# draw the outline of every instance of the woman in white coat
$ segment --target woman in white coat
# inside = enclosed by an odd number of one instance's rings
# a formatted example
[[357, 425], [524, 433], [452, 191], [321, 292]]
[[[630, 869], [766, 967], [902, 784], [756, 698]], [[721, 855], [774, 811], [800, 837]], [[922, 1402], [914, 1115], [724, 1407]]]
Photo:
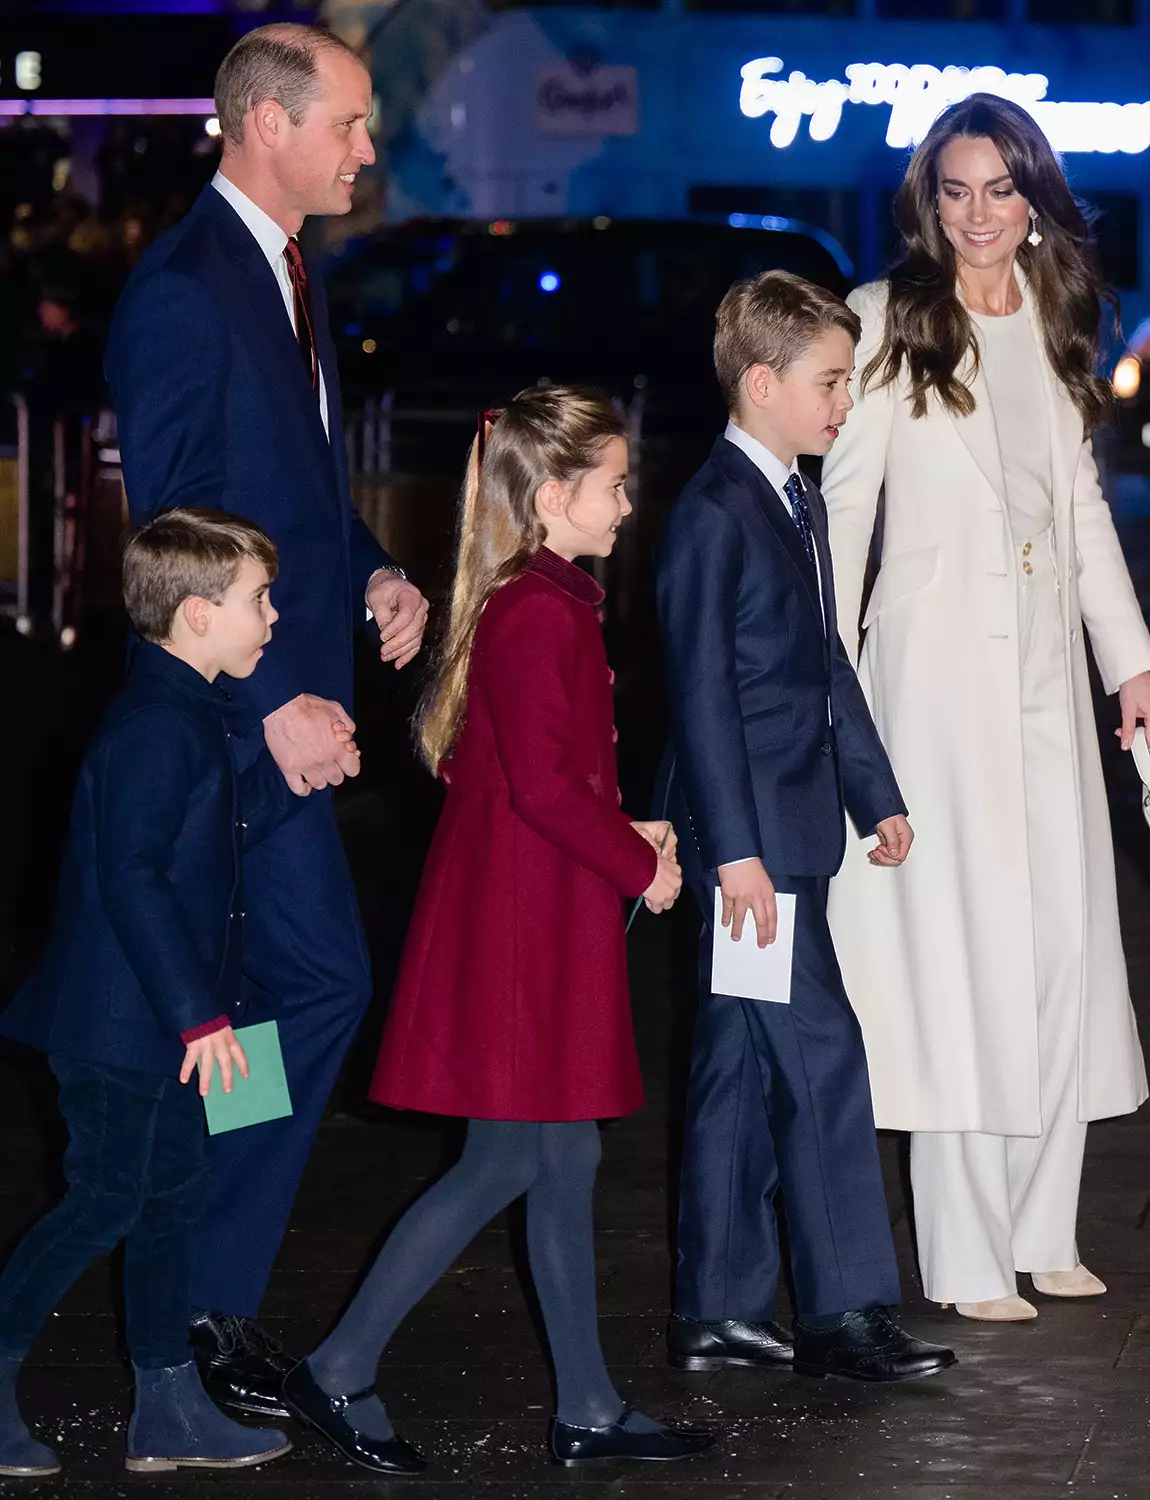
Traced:
[[1107, 388], [1095, 373], [1102, 295], [1087, 227], [1044, 135], [1024, 110], [995, 96], [976, 95], [947, 109], [916, 151], [895, 203], [906, 253], [887, 281], [859, 288], [849, 300], [863, 322], [852, 413], [823, 469], [841, 625], [853, 653], [880, 488], [885, 486], [880, 565], [864, 618], [859, 674], [915, 822], [915, 858], [879, 880], [865, 878], [864, 847], [855, 840], [831, 893], [830, 917], [847, 987], [866, 1036], [877, 1125], [911, 1131], [911, 1168], [920, 1265], [927, 1296], [975, 1318], [1030, 1319], [1037, 1309], [1018, 1294], [1016, 1272], [1028, 1272], [1037, 1290], [1055, 1296], [1096, 1296], [1106, 1289], [1078, 1260], [1074, 1229], [1087, 1121], [1134, 1111], [1148, 1094], [1119, 933], [1111, 838], [1082, 636], [1085, 624], [1106, 692], [1120, 694], [1123, 747], [1150, 709], [1150, 640], [1097, 478], [1088, 434], [1106, 413]]

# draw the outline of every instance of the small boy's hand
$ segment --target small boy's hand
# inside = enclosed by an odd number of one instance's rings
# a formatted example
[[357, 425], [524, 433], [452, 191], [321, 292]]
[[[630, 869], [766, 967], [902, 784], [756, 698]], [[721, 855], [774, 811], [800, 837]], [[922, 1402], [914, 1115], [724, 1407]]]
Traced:
[[678, 862], [663, 853], [658, 859], [656, 875], [651, 884], [643, 894], [648, 909], [656, 913], [670, 910], [680, 893], [682, 885], [682, 875]]
[[891, 868], [899, 866], [904, 862], [910, 850], [914, 837], [913, 831], [905, 815], [897, 814], [877, 824], [876, 831], [880, 843], [868, 853], [868, 859], [873, 866], [881, 868]]
[[667, 821], [634, 821], [631, 826], [655, 848], [669, 857], [674, 857], [677, 849], [677, 836], [671, 824]]
[[741, 940], [745, 915], [751, 911], [755, 922], [758, 948], [764, 948], [775, 941], [777, 929], [777, 906], [774, 887], [760, 859], [753, 858], [718, 867], [722, 896], [722, 926], [731, 927], [733, 941]]
[[222, 1087], [225, 1094], [230, 1093], [233, 1087], [233, 1063], [245, 1079], [249, 1076], [249, 1064], [232, 1027], [228, 1026], [188, 1044], [179, 1077], [182, 1085], [188, 1083], [195, 1068], [199, 1070], [199, 1094], [205, 1098], [209, 1093], [215, 1065], [219, 1064]]

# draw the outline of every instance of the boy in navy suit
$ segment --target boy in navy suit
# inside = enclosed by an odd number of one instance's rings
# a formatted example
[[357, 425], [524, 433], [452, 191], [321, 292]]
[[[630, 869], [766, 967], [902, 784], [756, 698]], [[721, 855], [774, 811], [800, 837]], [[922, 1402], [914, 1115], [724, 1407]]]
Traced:
[[[731, 421], [673, 508], [657, 567], [658, 605], [666, 658], [674, 754], [667, 810], [681, 832], [679, 856], [703, 912], [700, 1004], [693, 1041], [682, 1171], [676, 1306], [667, 1330], [671, 1364], [690, 1370], [757, 1364], [882, 1382], [933, 1374], [955, 1361], [951, 1352], [908, 1337], [884, 1310], [899, 1301], [899, 1285], [880, 1168], [861, 1032], [844, 991], [825, 915], [827, 886], [845, 854], [844, 808], [861, 831], [879, 834], [872, 864], [901, 865], [913, 840], [899, 789], [839, 636], [823, 501], [796, 467], [796, 455], [828, 453], [852, 403], [847, 389], [860, 330], [856, 315], [839, 298], [788, 273], [773, 271], [731, 286], [716, 316], [715, 365]], [[741, 941], [774, 942], [777, 890], [796, 896], [791, 1003], [775, 1004], [710, 992], [715, 887], [722, 892], [722, 922]], [[773, 1320], [779, 1257], [774, 1198], [782, 1192], [797, 1305], [793, 1340]]]
[[123, 1239], [128, 1339], [137, 1393], [127, 1440], [127, 1467], [134, 1472], [249, 1465], [276, 1457], [291, 1447], [279, 1430], [242, 1427], [221, 1414], [204, 1394], [188, 1341], [191, 1241], [208, 1184], [202, 1104], [217, 1064], [225, 1093], [248, 1065], [234, 1031], [241, 957], [241, 854], [302, 806], [268, 752], [237, 776], [221, 674], [240, 680], [255, 670], [277, 616], [268, 593], [278, 565], [274, 544], [255, 524], [221, 513], [182, 508], [160, 515], [130, 538], [124, 557], [124, 595], [138, 637], [127, 682], [109, 709], [80, 771], [50, 948], [0, 1022], [4, 1034], [48, 1052], [70, 1138], [65, 1160], [67, 1195], [22, 1239], [0, 1276], [0, 1475], [37, 1476], [58, 1471], [57, 1455], [31, 1437], [19, 1414], [14, 1390], [20, 1365], [43, 1322], [83, 1269]]

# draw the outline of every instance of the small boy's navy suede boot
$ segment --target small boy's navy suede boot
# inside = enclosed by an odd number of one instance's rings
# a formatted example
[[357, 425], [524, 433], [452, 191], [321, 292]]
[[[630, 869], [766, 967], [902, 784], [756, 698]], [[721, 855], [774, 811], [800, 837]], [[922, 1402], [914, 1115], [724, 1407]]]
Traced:
[[21, 1418], [16, 1398], [16, 1380], [22, 1363], [19, 1359], [0, 1355], [0, 1477], [40, 1477], [58, 1473], [61, 1466], [57, 1455], [50, 1449], [34, 1439]]
[[134, 1367], [137, 1399], [128, 1430], [126, 1468], [133, 1473], [172, 1472], [180, 1467], [231, 1468], [258, 1464], [286, 1454], [292, 1446], [284, 1434], [276, 1429], [245, 1427], [229, 1419], [213, 1404], [205, 1392], [194, 1361], [179, 1366], [145, 1370]]

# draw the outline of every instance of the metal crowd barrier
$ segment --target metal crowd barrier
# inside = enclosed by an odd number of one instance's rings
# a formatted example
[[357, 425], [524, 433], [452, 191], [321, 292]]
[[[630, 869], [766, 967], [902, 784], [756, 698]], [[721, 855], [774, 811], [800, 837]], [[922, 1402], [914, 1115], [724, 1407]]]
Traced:
[[119, 553], [126, 517], [114, 412], [70, 409], [45, 414], [31, 408], [24, 394], [11, 396], [9, 414], [15, 442], [0, 447], [0, 613], [11, 617], [21, 635], [53, 638], [66, 650], [76, 643], [87, 612], [119, 606]]

